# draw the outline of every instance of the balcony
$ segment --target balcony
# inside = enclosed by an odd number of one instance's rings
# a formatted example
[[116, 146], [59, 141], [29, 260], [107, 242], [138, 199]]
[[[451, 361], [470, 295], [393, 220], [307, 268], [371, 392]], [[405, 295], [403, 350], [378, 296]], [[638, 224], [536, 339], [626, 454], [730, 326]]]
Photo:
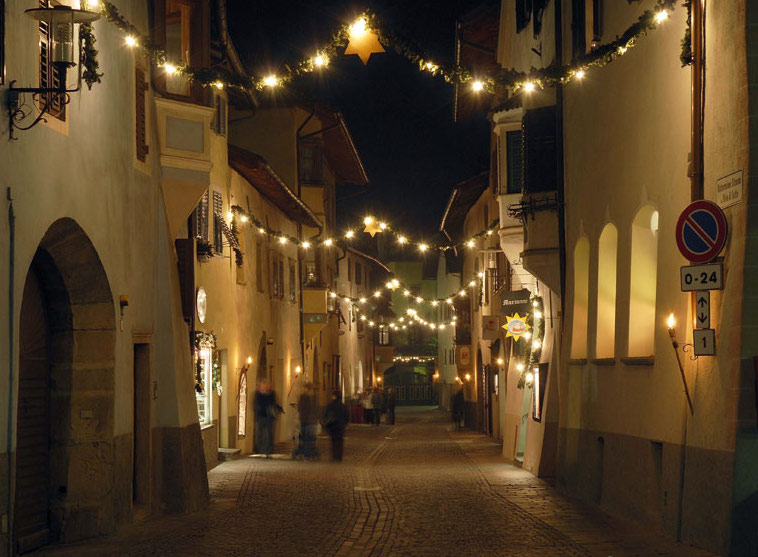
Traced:
[[305, 343], [310, 341], [328, 324], [328, 298], [327, 287], [324, 285], [305, 285], [302, 287], [303, 303], [303, 334]]

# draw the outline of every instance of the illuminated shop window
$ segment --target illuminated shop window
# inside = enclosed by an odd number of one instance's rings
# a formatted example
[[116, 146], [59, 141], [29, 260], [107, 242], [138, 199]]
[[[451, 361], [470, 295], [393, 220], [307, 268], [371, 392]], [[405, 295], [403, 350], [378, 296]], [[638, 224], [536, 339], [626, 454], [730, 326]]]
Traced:
[[617, 266], [617, 230], [615, 226], [609, 223], [604, 228], [599, 240], [598, 251], [597, 310], [596, 358], [613, 358], [615, 353], [616, 282]]
[[654, 342], [656, 302], [657, 268], [658, 224], [659, 214], [653, 207], [648, 205], [639, 210], [632, 225], [630, 292], [630, 307], [629, 346], [628, 353], [630, 357], [649, 357], [654, 355]]

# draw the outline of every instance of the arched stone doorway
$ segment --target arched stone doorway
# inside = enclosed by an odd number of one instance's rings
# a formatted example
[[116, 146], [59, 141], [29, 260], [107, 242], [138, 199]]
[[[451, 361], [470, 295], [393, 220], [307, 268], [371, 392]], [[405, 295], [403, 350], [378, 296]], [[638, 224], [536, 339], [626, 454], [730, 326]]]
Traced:
[[26, 276], [20, 315], [18, 397], [17, 403], [14, 502], [12, 522], [17, 551], [24, 552], [51, 542], [72, 541], [104, 533], [112, 529], [114, 510], [114, 463], [117, 457], [114, 442], [115, 307], [106, 274], [91, 241], [75, 221], [65, 218], [52, 224], [41, 241]]

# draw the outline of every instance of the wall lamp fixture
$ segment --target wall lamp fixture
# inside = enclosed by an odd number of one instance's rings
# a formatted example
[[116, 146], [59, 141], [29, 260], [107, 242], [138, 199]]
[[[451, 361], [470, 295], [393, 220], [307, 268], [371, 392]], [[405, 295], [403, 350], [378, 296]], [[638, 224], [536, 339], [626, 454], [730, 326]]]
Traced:
[[[55, 102], [59, 102], [61, 106], [70, 103], [70, 93], [77, 92], [81, 89], [82, 71], [82, 63], [79, 64], [77, 87], [68, 90], [66, 76], [68, 68], [75, 66], [74, 57], [74, 25], [93, 22], [101, 17], [97, 13], [85, 10], [74, 9], [64, 5], [57, 5], [50, 8], [38, 8], [25, 10], [25, 14], [33, 20], [46, 23], [50, 31], [50, 45], [47, 66], [48, 75], [52, 75], [55, 70], [59, 78], [57, 87], [14, 87], [15, 80], [10, 82], [7, 103], [9, 114], [9, 133], [11, 139], [18, 139], [13, 136], [14, 129], [25, 130], [31, 129], [44, 119], [44, 115], [49, 112]], [[21, 125], [23, 121], [30, 117], [35, 106], [40, 112], [29, 125]], [[21, 101], [21, 95], [30, 94], [35, 102], [28, 104]]]

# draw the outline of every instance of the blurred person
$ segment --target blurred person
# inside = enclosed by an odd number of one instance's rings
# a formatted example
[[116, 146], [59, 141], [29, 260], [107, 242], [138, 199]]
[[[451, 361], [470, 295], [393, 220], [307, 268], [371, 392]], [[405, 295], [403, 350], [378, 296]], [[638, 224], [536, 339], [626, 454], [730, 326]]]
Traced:
[[373, 408], [373, 422], [375, 426], [380, 425], [381, 419], [382, 399], [382, 395], [379, 389], [375, 388], [371, 395], [371, 401]]
[[386, 398], [387, 410], [388, 414], [387, 419], [388, 423], [394, 425], [395, 423], [395, 414], [396, 398], [394, 388], [390, 387], [386, 394]]
[[349, 414], [347, 408], [343, 403], [341, 399], [341, 393], [338, 389], [332, 392], [331, 401], [327, 406], [324, 413], [323, 423], [331, 438], [332, 461], [341, 462], [343, 458], [344, 446], [344, 432], [347, 426], [349, 419]]
[[257, 454], [264, 454], [268, 459], [273, 452], [274, 438], [273, 432], [274, 423], [279, 414], [284, 412], [283, 408], [276, 402], [276, 395], [267, 380], [263, 380], [259, 382], [258, 389], [255, 395], [254, 404], [255, 426], [254, 452]]
[[451, 406], [452, 414], [452, 418], [455, 425], [455, 429], [458, 430], [462, 428], [462, 424], [465, 408], [465, 401], [462, 385], [452, 398]]
[[316, 442], [318, 423], [318, 405], [312, 383], [306, 382], [304, 390], [299, 397], [297, 405], [300, 421], [300, 428], [299, 445], [296, 451], [296, 455], [301, 454], [307, 459], [316, 459], [319, 455], [316, 446]]
[[374, 415], [373, 394], [372, 390], [368, 389], [364, 392], [363, 407], [364, 405], [364, 417], [365, 423], [372, 424], [374, 421]]

